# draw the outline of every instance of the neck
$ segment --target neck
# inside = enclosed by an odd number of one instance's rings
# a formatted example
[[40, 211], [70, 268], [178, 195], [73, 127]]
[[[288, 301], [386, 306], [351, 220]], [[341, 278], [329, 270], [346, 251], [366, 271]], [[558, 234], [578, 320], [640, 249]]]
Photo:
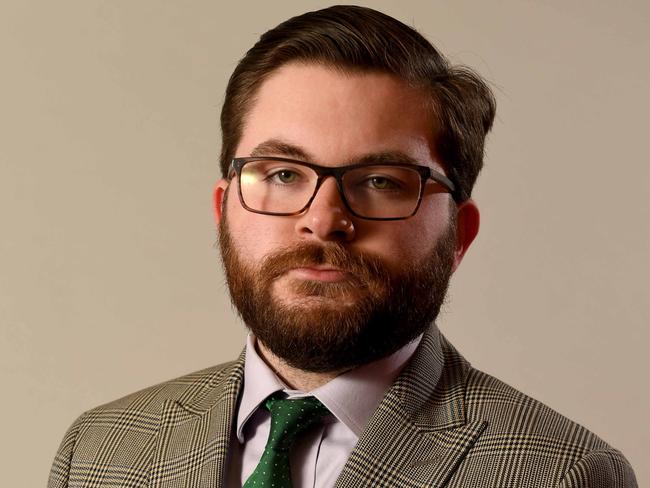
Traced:
[[299, 369], [291, 366], [273, 353], [258, 339], [256, 339], [256, 349], [259, 355], [283, 382], [290, 388], [304, 392], [309, 392], [321, 386], [335, 378], [346, 370], [330, 372], [312, 372]]

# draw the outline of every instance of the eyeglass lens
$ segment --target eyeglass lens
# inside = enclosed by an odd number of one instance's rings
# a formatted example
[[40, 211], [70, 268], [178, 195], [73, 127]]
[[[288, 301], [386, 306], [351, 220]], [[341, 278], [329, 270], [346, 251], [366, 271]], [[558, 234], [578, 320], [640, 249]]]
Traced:
[[[386, 165], [369, 165], [349, 170], [342, 176], [342, 183], [346, 200], [353, 212], [362, 217], [377, 218], [400, 218], [410, 216], [417, 206], [420, 194], [421, 177], [417, 171], [406, 167]], [[299, 212], [305, 207], [315, 192], [319, 175], [311, 168], [299, 164], [282, 161], [268, 160], [248, 161], [242, 168], [240, 181], [242, 198], [247, 206], [254, 210], [269, 213], [287, 214]]]

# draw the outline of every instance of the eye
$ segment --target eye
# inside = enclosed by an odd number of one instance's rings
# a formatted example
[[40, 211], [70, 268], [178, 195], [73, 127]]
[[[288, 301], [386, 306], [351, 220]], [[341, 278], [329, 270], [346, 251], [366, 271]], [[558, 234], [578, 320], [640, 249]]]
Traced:
[[398, 189], [399, 185], [394, 181], [386, 177], [382, 176], [369, 176], [366, 180], [367, 185], [372, 188], [378, 190], [389, 190]]
[[281, 169], [275, 171], [267, 176], [267, 179], [277, 183], [285, 184], [289, 184], [293, 183], [297, 181], [299, 177], [298, 173], [292, 170], [288, 169]]

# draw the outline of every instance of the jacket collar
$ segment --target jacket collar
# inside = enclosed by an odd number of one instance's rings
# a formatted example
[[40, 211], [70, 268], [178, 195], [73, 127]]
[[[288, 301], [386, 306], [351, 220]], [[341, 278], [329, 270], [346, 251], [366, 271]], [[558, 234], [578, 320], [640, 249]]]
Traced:
[[482, 421], [467, 422], [465, 415], [465, 385], [471, 367], [440, 333], [433, 324], [425, 334], [410, 363], [387, 392], [349, 458], [336, 484], [336, 488], [349, 488], [361, 486], [380, 486], [403, 487], [422, 486], [443, 487], [469, 450], [488, 424]]
[[243, 380], [245, 355], [243, 351], [236, 361], [224, 368], [216, 367], [215, 372], [197, 384], [195, 388], [189, 388], [187, 398], [165, 401], [162, 410], [159, 431], [156, 437], [149, 482], [152, 488], [170, 488], [180, 486], [195, 488], [206, 486], [223, 487], [226, 474], [227, 455], [232, 436], [232, 426], [235, 416], [237, 401]]
[[[336, 483], [336, 488], [357, 488], [361, 486], [385, 486], [398, 487], [427, 486], [440, 487], [444, 485], [488, 424], [482, 421], [467, 422], [465, 416], [465, 384], [471, 367], [440, 333], [433, 324], [424, 335], [410, 362], [389, 389], [370, 419]], [[157, 488], [215, 486], [224, 486], [228, 449], [232, 438], [238, 398], [243, 382], [245, 355], [243, 351], [237, 360], [225, 368], [217, 368], [214, 373], [188, 391], [188, 397], [164, 403], [150, 474], [150, 486]]]

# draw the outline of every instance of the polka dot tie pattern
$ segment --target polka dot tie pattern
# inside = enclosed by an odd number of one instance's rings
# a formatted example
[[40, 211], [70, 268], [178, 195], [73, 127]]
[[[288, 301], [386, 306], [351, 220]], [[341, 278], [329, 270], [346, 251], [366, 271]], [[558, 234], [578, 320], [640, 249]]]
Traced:
[[244, 484], [242, 488], [292, 488], [291, 473], [289, 459], [289, 452], [298, 435], [319, 420], [328, 413], [327, 408], [318, 400], [314, 397], [283, 399], [271, 396], [265, 403], [265, 408], [271, 412], [271, 428], [264, 452], [254, 471]]

